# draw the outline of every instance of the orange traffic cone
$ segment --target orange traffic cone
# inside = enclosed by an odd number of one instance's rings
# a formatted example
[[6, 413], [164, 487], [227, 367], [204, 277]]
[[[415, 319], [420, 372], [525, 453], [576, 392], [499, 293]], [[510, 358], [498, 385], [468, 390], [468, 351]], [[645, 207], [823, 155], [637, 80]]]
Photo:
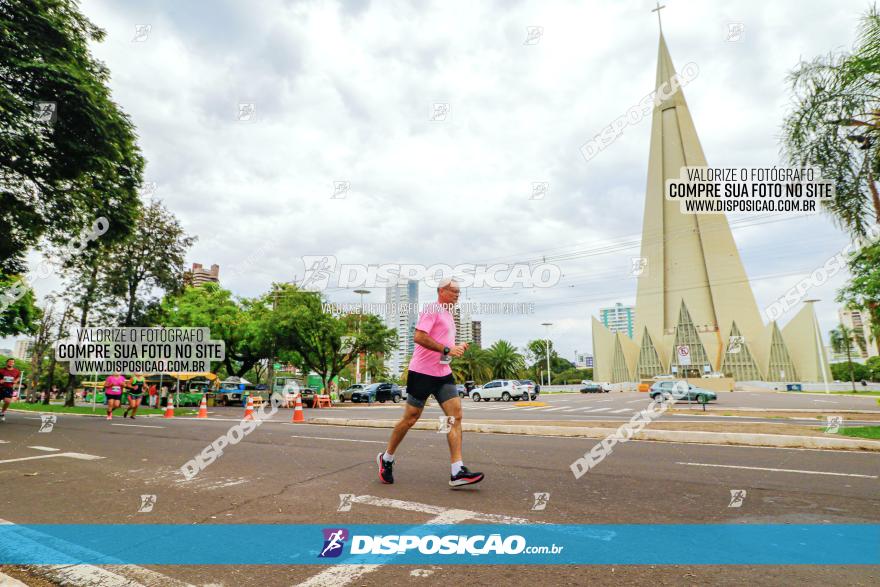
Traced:
[[200, 405], [198, 413], [197, 418], [207, 418], [207, 404], [205, 395], [203, 395]]
[[292, 421], [293, 423], [304, 422], [305, 420], [303, 410], [301, 395], [297, 394], [296, 396], [295, 407], [293, 416]]
[[253, 398], [249, 394], [247, 401], [245, 413], [243, 419], [246, 420], [253, 420], [254, 407], [253, 406]]
[[166, 408], [164, 415], [164, 418], [174, 418], [174, 410], [173, 397], [169, 394], [168, 396]]

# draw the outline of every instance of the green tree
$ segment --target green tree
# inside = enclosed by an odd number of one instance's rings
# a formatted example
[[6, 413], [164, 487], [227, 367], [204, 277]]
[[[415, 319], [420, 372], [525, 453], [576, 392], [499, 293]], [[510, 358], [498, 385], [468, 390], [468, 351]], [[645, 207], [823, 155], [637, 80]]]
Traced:
[[509, 379], [518, 378], [525, 369], [525, 363], [524, 358], [510, 342], [503, 340], [499, 340], [487, 349], [487, 361], [491, 369], [493, 378], [498, 378]]
[[82, 15], [75, 0], [25, 0], [0, 3], [0, 188], [0, 270], [7, 275], [22, 272], [25, 252], [41, 243], [60, 245], [77, 235], [99, 216], [109, 219], [108, 241], [124, 236], [139, 205], [138, 189], [141, 184], [144, 162], [138, 148], [133, 124], [110, 97], [108, 69], [91, 55], [88, 43], [101, 41], [105, 34]]
[[862, 332], [857, 330], [851, 329], [840, 323], [837, 329], [830, 331], [830, 341], [833, 351], [840, 354], [845, 353], [847, 358], [847, 362], [850, 366], [849, 373], [852, 384], [853, 391], [856, 392], [855, 381], [855, 371], [853, 365], [851, 354], [852, 348], [855, 346], [864, 351], [865, 349], [865, 341]]
[[527, 343], [525, 351], [525, 357], [531, 377], [540, 382], [546, 381], [548, 342], [549, 344], [550, 366], [551, 373], [555, 372], [554, 365], [559, 357], [554, 347], [553, 342], [546, 339], [535, 339]]
[[837, 301], [844, 303], [847, 307], [869, 313], [871, 325], [870, 339], [876, 341], [880, 340], [880, 243], [875, 243], [861, 249], [848, 261], [848, 267], [851, 277], [847, 285], [840, 290], [837, 297]]
[[[161, 325], [171, 327], [209, 327], [212, 339], [222, 339], [225, 344], [225, 357], [222, 363], [228, 376], [242, 376], [253, 368], [258, 361], [269, 358], [271, 337], [270, 311], [263, 301], [249, 300], [236, 300], [230, 291], [223, 289], [216, 283], [207, 283], [197, 287], [188, 287], [178, 294], [167, 295], [162, 301]], [[219, 369], [221, 362], [213, 367], [215, 372]]]
[[122, 326], [142, 325], [147, 317], [150, 303], [142, 296], [157, 287], [172, 293], [182, 291], [185, 254], [196, 239], [186, 235], [177, 217], [157, 200], [153, 200], [140, 210], [136, 222], [131, 226], [128, 238], [115, 244], [110, 248], [107, 264], [104, 268], [111, 293], [123, 300]]
[[875, 382], [880, 382], [880, 357], [875, 356], [868, 359], [865, 365], [868, 370], [868, 374], [867, 378]]
[[870, 369], [865, 365], [853, 362], [842, 362], [838, 363], [833, 363], [830, 365], [832, 376], [835, 380], [843, 381], [847, 379], [866, 380], [870, 378]]
[[7, 336], [19, 334], [33, 334], [36, 328], [36, 324], [40, 317], [40, 311], [36, 304], [35, 296], [33, 291], [20, 275], [5, 275], [0, 272], [0, 336]]
[[324, 311], [323, 301], [318, 293], [301, 290], [292, 284], [274, 284], [273, 291], [265, 296], [266, 301], [272, 299], [272, 332], [277, 348], [292, 354], [293, 362], [304, 371], [313, 371], [321, 376], [325, 389], [329, 389], [329, 384], [332, 379], [355, 360], [359, 353], [389, 353], [396, 343], [397, 337], [395, 330], [386, 327], [376, 315], [346, 314], [338, 317]]
[[460, 358], [455, 358], [452, 363], [453, 369], [460, 369], [456, 374], [457, 380], [463, 381], [473, 381], [479, 384], [484, 383], [492, 378], [492, 369], [489, 363], [489, 357], [487, 351], [478, 347], [471, 343], [465, 350], [463, 354]]
[[880, 202], [876, 182], [880, 174], [880, 36], [880, 15], [873, 5], [860, 21], [855, 46], [852, 52], [832, 53], [800, 64], [789, 75], [794, 95], [795, 106], [783, 123], [783, 150], [793, 166], [818, 166], [824, 178], [834, 182], [836, 197], [825, 205], [838, 223], [853, 234], [862, 236], [866, 235], [870, 219], [880, 222]]

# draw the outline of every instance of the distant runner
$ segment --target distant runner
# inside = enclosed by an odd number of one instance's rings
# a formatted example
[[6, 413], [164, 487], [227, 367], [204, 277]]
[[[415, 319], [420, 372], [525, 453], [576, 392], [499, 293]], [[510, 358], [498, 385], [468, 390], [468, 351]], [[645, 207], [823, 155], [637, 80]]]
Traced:
[[426, 308], [421, 314], [416, 327], [414, 339], [416, 347], [409, 364], [407, 380], [407, 401], [404, 414], [393, 430], [386, 451], [377, 455], [376, 460], [381, 481], [386, 484], [394, 483], [393, 474], [394, 453], [408, 431], [419, 420], [429, 396], [434, 395], [446, 416], [454, 418], [447, 437], [451, 460], [450, 487], [458, 487], [477, 483], [484, 479], [483, 473], [469, 471], [464, 465], [462, 459], [462, 413], [461, 404], [450, 365], [451, 357], [461, 357], [468, 344], [455, 345], [455, 323], [449, 310], [457, 302], [460, 291], [456, 281], [451, 279], [443, 281], [438, 288], [438, 302]]
[[21, 377], [21, 371], [15, 367], [15, 362], [13, 358], [8, 358], [4, 368], [0, 369], [0, 399], [3, 403], [0, 413], [0, 422], [4, 422], [6, 412], [11, 402], [13, 395], [15, 386], [19, 381]]
[[124, 411], [123, 418], [127, 417], [130, 410], [131, 414], [131, 419], [135, 419], [136, 412], [141, 402], [145, 387], [145, 379], [143, 375], [133, 374], [130, 383], [130, 389], [128, 395], [128, 406]]
[[113, 411], [119, 407], [123, 390], [127, 385], [126, 379], [122, 376], [121, 372], [117, 371], [112, 375], [107, 377], [104, 384], [104, 391], [107, 404], [107, 420], [111, 420]]

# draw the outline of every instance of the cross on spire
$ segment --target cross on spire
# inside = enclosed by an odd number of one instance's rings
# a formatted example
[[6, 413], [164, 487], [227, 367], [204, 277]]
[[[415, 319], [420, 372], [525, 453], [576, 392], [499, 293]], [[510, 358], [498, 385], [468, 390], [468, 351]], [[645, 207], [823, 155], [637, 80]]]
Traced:
[[659, 0], [656, 3], [656, 8], [655, 8], [650, 11], [658, 13], [657, 14], [658, 20], [658, 26], [659, 24], [661, 35], [662, 33], [662, 23], [660, 15], [660, 10], [666, 7], [665, 5], [660, 5]]

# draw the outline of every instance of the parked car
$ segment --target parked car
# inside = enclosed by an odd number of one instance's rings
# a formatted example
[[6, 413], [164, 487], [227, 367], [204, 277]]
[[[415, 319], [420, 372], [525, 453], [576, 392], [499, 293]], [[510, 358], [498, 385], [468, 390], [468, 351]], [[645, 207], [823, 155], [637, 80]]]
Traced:
[[590, 381], [582, 382], [582, 386], [579, 393], [601, 393], [608, 391], [604, 389], [602, 384]]
[[352, 393], [351, 398], [354, 403], [377, 401], [383, 403], [389, 400], [395, 403], [399, 403], [402, 400], [403, 396], [398, 385], [390, 383], [375, 383], [361, 390]]
[[363, 390], [367, 386], [364, 384], [353, 384], [346, 389], [338, 393], [339, 402], [352, 401], [352, 395], [355, 391], [359, 391]]
[[526, 391], [523, 397], [524, 399], [529, 400], [535, 400], [538, 396], [540, 391], [540, 387], [534, 381], [530, 380], [518, 380], [518, 385]]
[[456, 388], [458, 392], [459, 397], [462, 398], [469, 396], [470, 392], [470, 390], [468, 390], [464, 384], [456, 384]]
[[653, 384], [650, 389], [650, 395], [651, 399], [655, 399], [659, 396], [666, 398], [674, 398], [678, 401], [682, 400], [689, 401], [695, 401], [699, 403], [705, 403], [718, 400], [715, 392], [697, 387], [684, 381], [661, 381]]
[[513, 399], [520, 400], [527, 393], [526, 389], [520, 387], [517, 380], [493, 380], [480, 387], [475, 388], [470, 395], [472, 401], [489, 401], [493, 399], [496, 401], [510, 401]]

